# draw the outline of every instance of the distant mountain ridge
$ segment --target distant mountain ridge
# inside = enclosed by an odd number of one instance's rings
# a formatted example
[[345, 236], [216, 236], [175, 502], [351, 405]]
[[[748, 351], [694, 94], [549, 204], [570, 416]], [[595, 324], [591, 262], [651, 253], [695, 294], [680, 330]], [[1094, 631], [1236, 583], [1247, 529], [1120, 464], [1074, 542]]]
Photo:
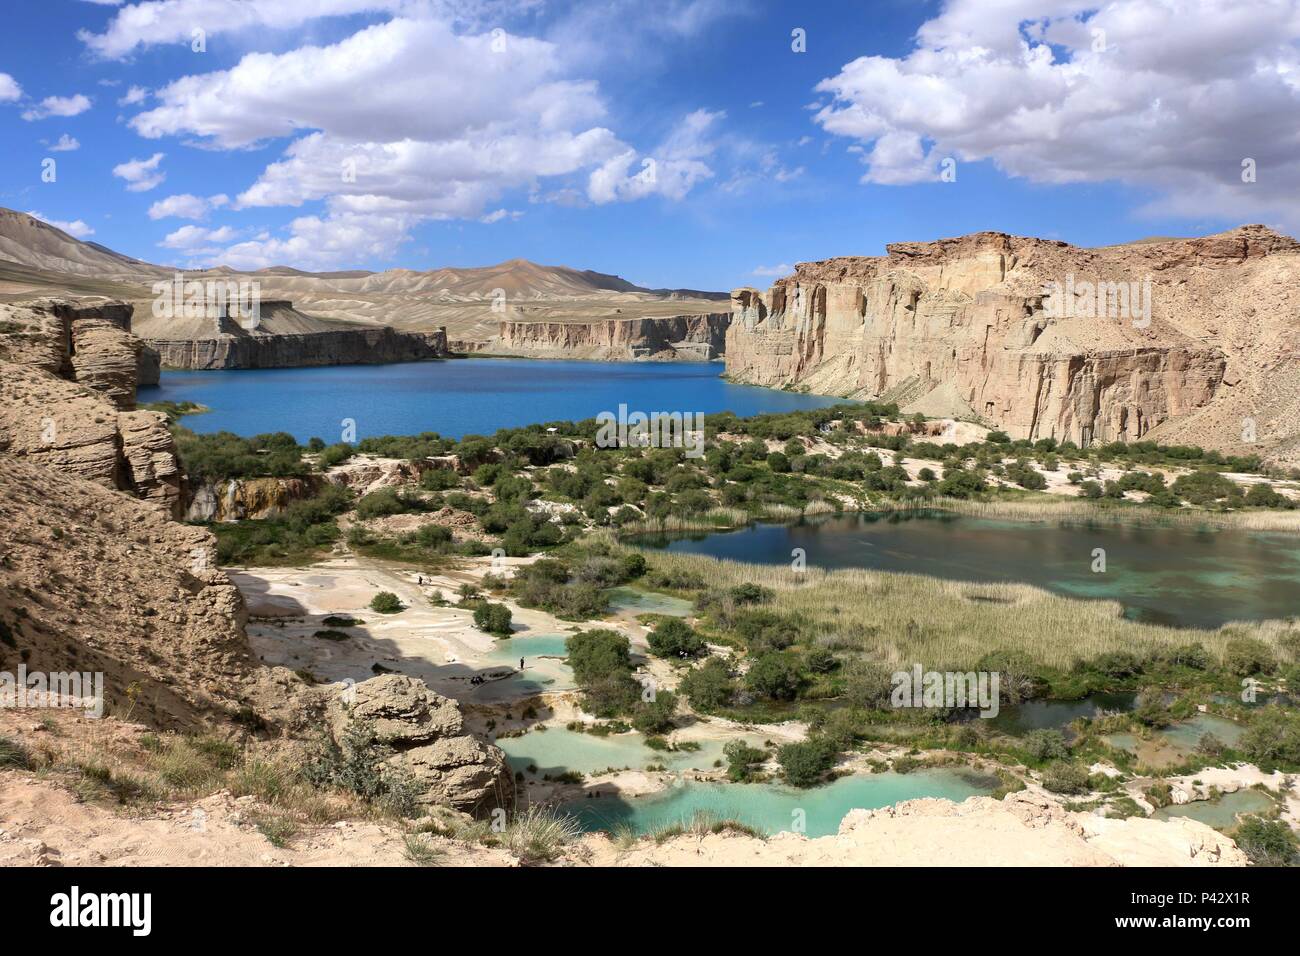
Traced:
[[[645, 320], [646, 340], [628, 342], [629, 355], [702, 356], [697, 343], [679, 353], [649, 346], [683, 328], [700, 329], [729, 319], [728, 293], [678, 289], [646, 289], [614, 274], [534, 263], [521, 257], [482, 267], [309, 272], [284, 265], [243, 272], [224, 265], [197, 271], [150, 263], [123, 255], [99, 243], [83, 241], [26, 213], [0, 208], [0, 303], [48, 295], [130, 301], [135, 307], [133, 327], [137, 334], [154, 342], [208, 342], [218, 333], [213, 322], [153, 314], [154, 284], [182, 271], [192, 279], [247, 279], [259, 283], [262, 301], [279, 303], [267, 312], [257, 335], [295, 335], [387, 326], [399, 331], [435, 335], [443, 328], [458, 351], [501, 351], [505, 327], [529, 341], [540, 336], [526, 329], [531, 324], [602, 326], [595, 339], [608, 334], [607, 324]], [[165, 355], [182, 355], [181, 347], [166, 346]], [[591, 338], [578, 333], [574, 341]]]
[[204, 270], [183, 270], [170, 265], [149, 263], [117, 252], [100, 243], [77, 239], [66, 232], [27, 213], [0, 207], [0, 259], [43, 271], [116, 279], [134, 277], [154, 279], [180, 270], [198, 277], [214, 275], [247, 276], [275, 281], [277, 288], [292, 289], [296, 283], [309, 283], [315, 287], [364, 292], [419, 292], [441, 294], [454, 300], [470, 300], [503, 294], [509, 299], [536, 299], [580, 297], [610, 292], [727, 301], [730, 293], [677, 289], [651, 289], [640, 287], [618, 276], [563, 266], [542, 265], [519, 257], [483, 267], [440, 267], [428, 270], [396, 268], [377, 272], [368, 270], [307, 271], [288, 266], [274, 266], [245, 272], [223, 265]]

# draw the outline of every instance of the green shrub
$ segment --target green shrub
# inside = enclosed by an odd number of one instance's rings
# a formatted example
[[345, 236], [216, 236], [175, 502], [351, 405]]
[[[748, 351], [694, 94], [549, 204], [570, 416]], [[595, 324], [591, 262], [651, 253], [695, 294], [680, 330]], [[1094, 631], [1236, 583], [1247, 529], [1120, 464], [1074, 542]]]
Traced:
[[773, 700], [793, 700], [797, 695], [804, 680], [798, 660], [793, 655], [781, 653], [769, 653], [761, 656], [753, 663], [745, 676], [746, 687], [755, 693]]
[[673, 727], [673, 720], [677, 707], [677, 698], [671, 691], [658, 690], [650, 701], [643, 700], [634, 709], [631, 721], [633, 727], [640, 732], [647, 735], [668, 733]]
[[793, 786], [806, 787], [815, 785], [834, 766], [836, 754], [832, 746], [826, 740], [811, 740], [784, 745], [777, 750], [777, 759], [782, 768], [786, 781]]
[[1288, 866], [1298, 862], [1297, 838], [1287, 823], [1281, 820], [1267, 820], [1255, 814], [1244, 818], [1234, 834], [1235, 842], [1256, 866]]
[[1062, 760], [1049, 765], [1043, 775], [1043, 784], [1044, 788], [1054, 793], [1065, 794], [1076, 794], [1085, 792], [1089, 789], [1088, 784], [1088, 774], [1086, 769], [1078, 764]]
[[371, 599], [369, 607], [378, 613], [391, 614], [401, 612], [404, 607], [397, 595], [391, 592], [381, 591]]
[[496, 604], [484, 601], [474, 611], [473, 619], [476, 627], [489, 633], [499, 636], [508, 636], [511, 632], [512, 613], [509, 608], [503, 604]]
[[1237, 748], [1254, 761], [1273, 765], [1282, 764], [1293, 767], [1300, 766], [1300, 714], [1270, 705], [1254, 715], [1250, 725], [1242, 736]]
[[1068, 756], [1069, 750], [1063, 735], [1059, 730], [1051, 729], [1035, 729], [1024, 736], [1024, 749], [1032, 759], [1038, 762], [1061, 760]]
[[738, 739], [730, 741], [724, 746], [723, 751], [728, 766], [727, 773], [728, 779], [733, 782], [745, 782], [751, 779], [753, 775], [753, 768], [765, 762], [767, 758], [767, 752], [750, 746], [743, 740]]
[[656, 656], [666, 658], [689, 658], [698, 656], [705, 651], [705, 642], [687, 623], [679, 618], [672, 617], [661, 620], [648, 637], [649, 648]]
[[577, 682], [586, 685], [622, 673], [631, 673], [630, 646], [627, 636], [609, 629], [593, 629], [576, 634], [569, 638], [566, 644], [568, 662], [574, 673]]
[[702, 712], [708, 712], [727, 706], [735, 694], [736, 686], [725, 660], [713, 656], [701, 665], [688, 671], [683, 677], [679, 685], [680, 690], [694, 708]]
[[1232, 673], [1241, 678], [1271, 671], [1276, 663], [1272, 650], [1267, 644], [1257, 638], [1243, 637], [1233, 637], [1227, 643], [1224, 660], [1225, 667]]

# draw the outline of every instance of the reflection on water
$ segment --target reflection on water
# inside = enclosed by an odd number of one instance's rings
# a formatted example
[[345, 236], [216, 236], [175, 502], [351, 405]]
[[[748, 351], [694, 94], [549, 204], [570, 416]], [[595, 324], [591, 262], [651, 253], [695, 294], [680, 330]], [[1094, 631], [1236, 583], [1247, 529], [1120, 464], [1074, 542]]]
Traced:
[[[1118, 600], [1130, 619], [1177, 626], [1214, 628], [1228, 621], [1284, 618], [1300, 612], [1300, 536], [1229, 529], [1206, 530], [1088, 522], [1020, 522], [963, 517], [930, 511], [913, 513], [872, 513], [812, 518], [793, 524], [759, 524], [735, 531], [637, 537], [636, 543], [675, 552], [770, 564], [788, 564], [793, 548], [803, 548], [810, 566], [835, 569], [855, 567], [975, 582], [1024, 582], [1070, 597]], [[1106, 572], [1092, 572], [1093, 549], [1106, 549]]]
[[1107, 712], [1127, 712], [1134, 709], [1136, 698], [1135, 693], [1098, 693], [1076, 700], [1030, 700], [1017, 705], [1002, 704], [997, 716], [988, 719], [991, 726], [1000, 732], [1012, 735], [1021, 735], [1036, 729], [1064, 729], [1073, 721], [1080, 718], [1095, 718]]

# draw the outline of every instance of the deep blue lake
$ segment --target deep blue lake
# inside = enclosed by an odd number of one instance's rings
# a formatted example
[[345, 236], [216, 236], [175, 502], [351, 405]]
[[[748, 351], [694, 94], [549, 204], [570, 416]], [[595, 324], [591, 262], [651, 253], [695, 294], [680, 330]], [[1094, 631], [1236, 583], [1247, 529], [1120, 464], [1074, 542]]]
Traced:
[[583, 420], [626, 403], [629, 412], [733, 412], [740, 416], [823, 407], [841, 400], [728, 383], [721, 378], [722, 363], [611, 363], [474, 358], [470, 359], [396, 364], [210, 371], [163, 371], [160, 386], [140, 388], [139, 401], [193, 401], [213, 411], [184, 418], [184, 425], [198, 433], [229, 431], [244, 436], [286, 430], [302, 443], [315, 435], [330, 443], [340, 440], [343, 419], [355, 419], [357, 438], [431, 431], [456, 439], [468, 433], [489, 435], [499, 429], [560, 420]]

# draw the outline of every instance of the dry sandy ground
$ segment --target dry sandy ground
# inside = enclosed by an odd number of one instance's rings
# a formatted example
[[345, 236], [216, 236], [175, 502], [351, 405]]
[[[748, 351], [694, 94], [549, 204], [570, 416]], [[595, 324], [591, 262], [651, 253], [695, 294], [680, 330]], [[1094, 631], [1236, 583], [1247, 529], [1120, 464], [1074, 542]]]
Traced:
[[[436, 692], [468, 704], [494, 703], [572, 689], [572, 681], [557, 659], [539, 656], [526, 661], [523, 674], [518, 673], [518, 658], [505, 659], [494, 637], [474, 627], [470, 610], [432, 605], [435, 592], [452, 601], [460, 584], [478, 581], [491, 565], [485, 562], [469, 571], [425, 577], [421, 586], [414, 569], [349, 557], [336, 558], [302, 569], [271, 568], [230, 571], [230, 576], [244, 594], [252, 619], [247, 631], [255, 653], [266, 663], [307, 671], [321, 681], [364, 680], [376, 675], [375, 665], [423, 679]], [[514, 637], [565, 634], [580, 628], [544, 612], [522, 608], [507, 600], [513, 616]], [[346, 640], [330, 640], [311, 636], [330, 627], [322, 622], [329, 615], [347, 615], [364, 622], [360, 627], [336, 629], [354, 635]], [[397, 594], [406, 609], [387, 616], [370, 610], [369, 602], [381, 590]], [[469, 682], [474, 675], [483, 675], [487, 682], [476, 686]]]
[[[499, 640], [473, 626], [472, 611], [430, 603], [435, 594], [453, 602], [462, 583], [479, 583], [485, 574], [494, 571], [493, 559], [472, 559], [464, 570], [429, 577], [407, 567], [347, 555], [302, 568], [246, 568], [228, 572], [243, 594], [252, 619], [247, 630], [254, 651], [264, 663], [308, 671], [317, 679], [325, 682], [360, 681], [376, 675], [375, 666], [421, 678], [435, 691], [467, 705], [495, 705], [574, 690], [571, 673], [558, 657], [525, 654], [525, 669], [520, 673], [518, 657], [501, 647]], [[629, 612], [614, 613], [602, 622], [573, 623], [494, 595], [490, 600], [510, 607], [515, 638], [569, 634], [590, 627], [613, 628], [627, 634], [644, 673], [668, 690], [677, 685], [678, 676], [667, 662], [646, 658], [646, 628]], [[345, 641], [313, 637], [317, 631], [330, 629], [322, 620], [329, 615], [349, 616], [364, 622], [360, 627], [335, 629], [354, 635]], [[369, 601], [381, 590], [397, 594], [406, 609], [387, 616], [370, 610]], [[507, 577], [527, 559], [500, 558], [494, 573]], [[481, 674], [487, 682], [472, 686], [470, 677]]]
[[[225, 793], [134, 817], [121, 816], [100, 807], [77, 802], [71, 793], [49, 783], [6, 773], [0, 775], [0, 866], [384, 866], [407, 865], [403, 837], [396, 829], [369, 822], [344, 821], [327, 827], [305, 828], [287, 849], [276, 848], [255, 827], [252, 820], [253, 798], [235, 798]], [[445, 865], [499, 866], [516, 864], [507, 852], [430, 837]]]
[[[630, 866], [887, 866], [910, 865], [973, 866], [1244, 866], [1245, 857], [1230, 840], [1196, 821], [1106, 820], [1066, 812], [1032, 794], [1014, 794], [1002, 801], [978, 797], [957, 804], [937, 799], [913, 800], [885, 810], [849, 812], [836, 836], [811, 839], [788, 833], [763, 840], [736, 834], [684, 835], [658, 845], [649, 840], [626, 849], [601, 836], [586, 836], [558, 861], [563, 865]], [[221, 794], [131, 818], [76, 801], [65, 789], [13, 772], [0, 773], [0, 866], [332, 866], [407, 865], [404, 840], [395, 828], [368, 822], [342, 822], [326, 827], [304, 828], [287, 849], [274, 848], [250, 821], [251, 799]], [[441, 866], [510, 866], [518, 862], [504, 850], [426, 837]]]

